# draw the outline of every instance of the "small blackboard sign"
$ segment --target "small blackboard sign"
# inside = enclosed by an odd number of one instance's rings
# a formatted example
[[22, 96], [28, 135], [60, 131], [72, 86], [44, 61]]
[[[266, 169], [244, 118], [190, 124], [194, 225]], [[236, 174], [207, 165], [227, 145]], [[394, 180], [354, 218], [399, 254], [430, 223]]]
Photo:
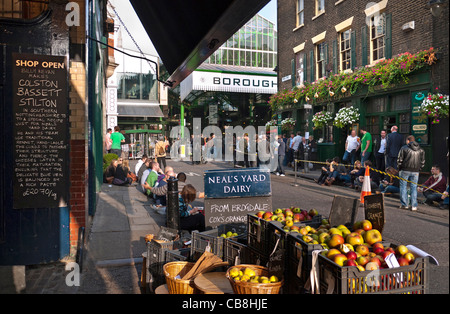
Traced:
[[12, 62], [12, 76], [13, 142], [12, 151], [14, 160], [13, 169], [13, 208], [17, 209], [26, 208], [48, 208], [65, 207], [68, 203], [68, 193], [70, 184], [68, 167], [69, 159], [69, 122], [67, 57], [59, 56], [13, 53]]
[[259, 211], [272, 211], [272, 200], [271, 195], [267, 197], [247, 197], [235, 198], [213, 199], [207, 199], [206, 197], [204, 202], [205, 206], [204, 215], [205, 213], [205, 227], [217, 228], [221, 225], [232, 224], [247, 224], [247, 214], [257, 213]]
[[160, 230], [157, 235], [155, 240], [159, 240], [167, 242], [174, 241], [178, 236], [178, 230], [162, 226], [161, 226]]
[[274, 275], [278, 277], [281, 280], [283, 276], [285, 267], [285, 250], [280, 248], [276, 248], [274, 253], [270, 255], [268, 265], [268, 271], [270, 276]]
[[385, 222], [384, 207], [384, 194], [376, 194], [374, 195], [369, 195], [364, 197], [365, 218], [370, 221], [371, 221], [373, 229], [377, 229], [378, 231], [382, 232], [384, 227]]
[[333, 201], [331, 211], [330, 210], [329, 223], [333, 226], [344, 225], [348, 227], [352, 227], [355, 221], [357, 212], [359, 205], [360, 200], [352, 198], [344, 197], [335, 195]]

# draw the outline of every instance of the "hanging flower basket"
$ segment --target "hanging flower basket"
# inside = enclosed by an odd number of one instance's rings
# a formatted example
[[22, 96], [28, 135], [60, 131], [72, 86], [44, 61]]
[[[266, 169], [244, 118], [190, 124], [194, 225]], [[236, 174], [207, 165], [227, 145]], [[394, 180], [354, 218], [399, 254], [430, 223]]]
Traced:
[[336, 115], [336, 116], [333, 123], [335, 127], [341, 128], [345, 127], [347, 125], [351, 125], [359, 120], [360, 114], [358, 108], [355, 108], [352, 106], [348, 107], [345, 107], [340, 109]]
[[295, 128], [296, 121], [294, 119], [290, 118], [287, 118], [283, 120], [282, 119], [281, 124], [282, 130], [285, 131], [293, 130], [294, 126]]
[[438, 124], [442, 118], [447, 118], [449, 115], [449, 95], [443, 95], [439, 93], [433, 94], [429, 93], [427, 97], [425, 97], [422, 103], [419, 107], [419, 110], [423, 117], [432, 119], [432, 124]]
[[271, 130], [270, 129], [270, 127], [277, 127], [277, 121], [275, 120], [272, 120], [268, 121], [265, 125], [267, 131]]
[[313, 115], [312, 121], [314, 124], [314, 128], [320, 128], [326, 125], [328, 125], [333, 118], [331, 113], [326, 111], [320, 111]]

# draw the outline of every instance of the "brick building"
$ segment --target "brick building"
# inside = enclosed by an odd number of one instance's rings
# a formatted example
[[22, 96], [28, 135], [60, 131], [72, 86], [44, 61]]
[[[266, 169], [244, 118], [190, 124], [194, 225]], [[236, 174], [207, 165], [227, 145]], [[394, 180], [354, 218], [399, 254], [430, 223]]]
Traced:
[[87, 226], [95, 211], [95, 196], [102, 182], [103, 127], [106, 77], [108, 62], [107, 51], [97, 43], [107, 39], [106, 0], [51, 1], [0, 1], [0, 129], [2, 133], [0, 163], [4, 168], [0, 175], [0, 265], [26, 265], [54, 261], [67, 257], [74, 257], [78, 240], [79, 228]]
[[[403, 53], [416, 53], [433, 47], [438, 50], [436, 63], [410, 76], [408, 83], [372, 90], [363, 90], [338, 97], [323, 99], [299, 100], [278, 109], [279, 118], [294, 117], [297, 121], [296, 130], [313, 133], [317, 139], [322, 138], [323, 142], [319, 144], [319, 160], [338, 156], [342, 157], [346, 135], [352, 127], [366, 126], [374, 136], [374, 140], [378, 140], [380, 131], [398, 125], [402, 134], [414, 134], [416, 122], [412, 103], [414, 94], [435, 91], [437, 87], [444, 94], [449, 94], [448, 57], [449, 33], [449, 13], [446, 9], [440, 17], [433, 17], [425, 0], [400, 1], [386, 0], [373, 2], [360, 0], [296, 0], [296, 1], [278, 1], [278, 43], [279, 91], [298, 89], [307, 82], [311, 83], [338, 73], [351, 73], [362, 67], [371, 67], [383, 60], [387, 60]], [[448, 118], [438, 124], [425, 123], [425, 132], [417, 134], [427, 155], [427, 170], [435, 163], [439, 164], [444, 168], [448, 168], [445, 156], [447, 149], [445, 144], [448, 133]], [[361, 115], [360, 120], [352, 126], [341, 129], [332, 126], [314, 129], [311, 120], [314, 113], [325, 110], [335, 113], [341, 108], [351, 106], [359, 108]]]

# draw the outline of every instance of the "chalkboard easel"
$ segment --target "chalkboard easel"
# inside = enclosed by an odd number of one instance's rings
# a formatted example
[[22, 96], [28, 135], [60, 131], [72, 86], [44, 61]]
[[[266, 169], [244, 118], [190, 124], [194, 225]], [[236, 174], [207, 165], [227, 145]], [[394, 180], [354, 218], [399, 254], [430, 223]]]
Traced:
[[329, 223], [333, 226], [344, 225], [348, 227], [352, 227], [355, 221], [358, 208], [359, 208], [359, 199], [344, 197], [335, 195], [333, 201], [332, 206], [329, 217]]
[[374, 195], [369, 195], [364, 197], [365, 218], [371, 222], [373, 229], [376, 229], [382, 233], [384, 226], [385, 222], [384, 207], [384, 194], [376, 194]]

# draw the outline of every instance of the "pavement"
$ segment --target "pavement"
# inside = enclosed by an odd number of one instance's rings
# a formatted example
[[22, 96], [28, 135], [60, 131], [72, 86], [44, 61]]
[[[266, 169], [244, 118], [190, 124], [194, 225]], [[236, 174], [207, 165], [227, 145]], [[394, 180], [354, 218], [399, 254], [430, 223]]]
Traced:
[[[137, 184], [129, 187], [121, 187], [103, 184], [99, 193], [96, 211], [91, 223], [87, 228], [83, 264], [79, 273], [71, 258], [53, 263], [47, 264], [26, 266], [26, 289], [21, 293], [30, 294], [131, 294], [152, 293], [148, 289], [144, 291], [140, 286], [143, 259], [141, 253], [146, 252], [145, 235], [150, 234], [157, 234], [161, 226], [165, 225], [165, 218], [150, 207], [153, 201], [137, 190]], [[314, 170], [307, 172], [300, 170], [296, 173], [288, 167], [286, 171], [286, 177], [289, 181], [293, 178], [312, 180], [319, 177], [320, 170]], [[179, 169], [183, 166], [169, 160], [168, 165], [174, 166], [175, 169]], [[427, 211], [427, 206], [421, 205], [420, 210]], [[133, 168], [136, 161], [129, 162]], [[220, 167], [230, 167], [224, 163]], [[201, 173], [203, 167], [197, 166]], [[197, 187], [202, 190], [202, 186]]]

